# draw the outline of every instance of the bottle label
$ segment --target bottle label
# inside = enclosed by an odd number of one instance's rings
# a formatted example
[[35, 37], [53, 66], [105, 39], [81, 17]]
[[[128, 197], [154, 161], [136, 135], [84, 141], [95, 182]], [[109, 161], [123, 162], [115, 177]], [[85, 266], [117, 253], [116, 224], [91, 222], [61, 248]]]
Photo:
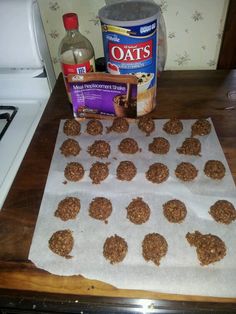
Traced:
[[67, 92], [70, 99], [70, 91], [68, 79], [68, 75], [73, 74], [84, 74], [90, 72], [94, 72], [95, 70], [95, 63], [94, 58], [79, 64], [67, 64], [63, 63], [61, 64], [65, 82]]

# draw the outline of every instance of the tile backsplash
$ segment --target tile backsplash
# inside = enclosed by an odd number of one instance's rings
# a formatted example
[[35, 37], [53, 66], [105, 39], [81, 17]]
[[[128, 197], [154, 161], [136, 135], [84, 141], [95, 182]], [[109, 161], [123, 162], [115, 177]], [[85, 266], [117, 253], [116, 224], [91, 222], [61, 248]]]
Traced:
[[[166, 25], [167, 51], [166, 70], [214, 69], [216, 68], [217, 64], [227, 9], [229, 0], [154, 0], [160, 6]], [[62, 14], [69, 12], [74, 12], [78, 14], [81, 33], [85, 35], [91, 42], [94, 47], [96, 58], [103, 56], [102, 36], [101, 32], [99, 19], [97, 15], [100, 8], [105, 5], [105, 0], [38, 0], [47, 39], [56, 75], [60, 73], [60, 65], [58, 61], [58, 50], [59, 44], [65, 33], [62, 20]]]

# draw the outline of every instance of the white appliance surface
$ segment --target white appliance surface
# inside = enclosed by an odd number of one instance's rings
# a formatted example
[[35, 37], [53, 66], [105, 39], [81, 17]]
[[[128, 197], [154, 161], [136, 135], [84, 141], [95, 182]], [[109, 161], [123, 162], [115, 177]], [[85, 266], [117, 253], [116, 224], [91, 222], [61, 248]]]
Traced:
[[[3, 136], [0, 140], [0, 210], [3, 208], [5, 199], [32, 138], [39, 121], [45, 108], [51, 92], [55, 84], [55, 76], [44, 32], [39, 9], [36, 0], [0, 0], [0, 88], [0, 106], [14, 106], [18, 108], [17, 112]], [[4, 111], [1, 107], [1, 117], [4, 117]], [[5, 120], [2, 124], [6, 124]]]
[[10, 125], [2, 139], [0, 141], [0, 210], [20, 165], [40, 119], [47, 102], [47, 100], [18, 100], [16, 103], [16, 100], [12, 101], [8, 99], [9, 100], [0, 100], [0, 105], [7, 105], [14, 106], [18, 108], [18, 110]]
[[11, 1], [0, 0], [0, 12], [2, 12], [0, 20], [0, 41], [1, 42], [0, 49], [1, 60], [0, 65], [1, 67], [30, 68], [42, 68], [42, 60], [38, 44], [35, 35], [34, 5], [37, 5], [36, 1], [20, 0], [9, 0]]

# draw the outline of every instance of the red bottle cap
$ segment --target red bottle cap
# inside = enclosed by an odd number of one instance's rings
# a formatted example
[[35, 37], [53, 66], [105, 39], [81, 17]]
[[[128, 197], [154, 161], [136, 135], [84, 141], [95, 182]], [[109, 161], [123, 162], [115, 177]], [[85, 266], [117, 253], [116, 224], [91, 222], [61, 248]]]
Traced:
[[78, 29], [78, 17], [76, 13], [68, 13], [63, 15], [63, 21], [65, 29], [68, 30]]

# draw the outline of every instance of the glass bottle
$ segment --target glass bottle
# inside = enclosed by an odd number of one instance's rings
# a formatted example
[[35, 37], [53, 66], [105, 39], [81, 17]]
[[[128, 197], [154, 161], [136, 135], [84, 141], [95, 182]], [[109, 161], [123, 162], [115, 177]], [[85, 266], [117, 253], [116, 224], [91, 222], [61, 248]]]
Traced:
[[59, 47], [59, 58], [61, 65], [62, 70], [67, 92], [70, 102], [72, 102], [71, 97], [68, 79], [68, 74], [82, 74], [95, 71], [95, 67], [94, 50], [92, 45], [88, 39], [80, 33], [78, 28], [79, 26], [78, 17], [76, 13], [68, 13], [63, 15], [63, 21], [66, 32], [67, 30], [66, 36], [62, 40]]

